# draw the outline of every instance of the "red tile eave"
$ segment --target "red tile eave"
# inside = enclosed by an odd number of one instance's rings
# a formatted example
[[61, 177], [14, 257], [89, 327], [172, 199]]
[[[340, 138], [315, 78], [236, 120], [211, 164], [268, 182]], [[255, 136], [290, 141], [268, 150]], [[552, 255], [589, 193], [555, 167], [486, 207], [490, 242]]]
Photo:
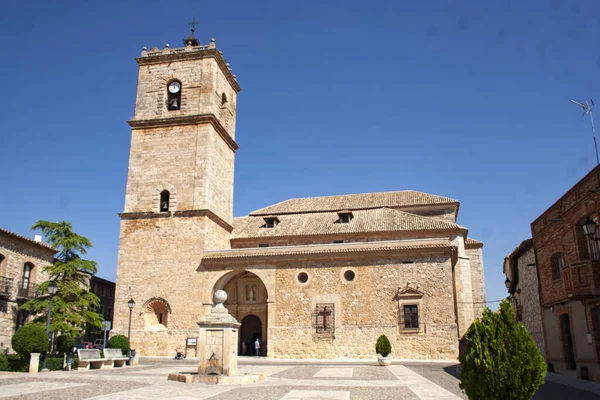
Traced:
[[53, 254], [57, 253], [58, 251], [59, 250], [52, 249], [52, 247], [48, 244], [42, 242], [38, 242], [34, 240], [13, 232], [7, 230], [2, 228], [0, 228], [0, 233], [3, 233], [23, 241], [27, 242], [27, 243], [36, 245], [43, 248], [44, 250], [48, 250]]

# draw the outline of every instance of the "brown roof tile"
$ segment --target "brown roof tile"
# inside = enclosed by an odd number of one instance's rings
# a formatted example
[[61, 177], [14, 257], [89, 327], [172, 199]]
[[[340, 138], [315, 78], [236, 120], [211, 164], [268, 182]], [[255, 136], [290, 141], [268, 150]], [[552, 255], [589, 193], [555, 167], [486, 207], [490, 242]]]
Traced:
[[465, 241], [465, 245], [476, 246], [483, 246], [484, 243], [481, 241], [471, 238], [468, 237]]
[[232, 239], [253, 238], [281, 237], [315, 235], [386, 232], [405, 231], [448, 230], [462, 230], [467, 229], [454, 223], [387, 208], [357, 210], [353, 212], [354, 217], [347, 223], [338, 223], [339, 217], [336, 212], [326, 212], [295, 214], [287, 214], [279, 215], [280, 222], [273, 228], [265, 228], [264, 217], [256, 216], [243, 217], [234, 219], [234, 229]]
[[38, 242], [34, 240], [16, 233], [0, 228], [0, 233], [3, 233], [31, 243], [39, 246], [44, 248], [52, 250], [55, 254], [57, 251], [53, 249], [52, 249], [51, 245], [48, 244], [43, 242]]
[[443, 204], [459, 204], [457, 200], [449, 198], [411, 190], [404, 191], [372, 193], [360, 194], [353, 194], [305, 198], [296, 198], [287, 200], [252, 212], [250, 215], [266, 215], [273, 214], [278, 215], [292, 213], [302, 213], [326, 211], [353, 210], [386, 207], [402, 207]]

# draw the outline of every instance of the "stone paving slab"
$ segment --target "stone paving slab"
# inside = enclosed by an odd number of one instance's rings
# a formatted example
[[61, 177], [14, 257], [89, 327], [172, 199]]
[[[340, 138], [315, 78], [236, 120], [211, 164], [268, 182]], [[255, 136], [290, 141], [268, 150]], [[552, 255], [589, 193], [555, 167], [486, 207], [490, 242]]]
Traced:
[[328, 400], [350, 400], [350, 392], [342, 391], [329, 391], [307, 390], [292, 390], [285, 395], [281, 400], [300, 400], [305, 399]]
[[354, 369], [350, 367], [345, 367], [341, 368], [323, 368], [313, 375], [313, 377], [340, 378], [352, 378]]
[[45, 392], [57, 390], [63, 390], [73, 387], [86, 385], [83, 383], [55, 382], [41, 381], [31, 382], [27, 381], [22, 383], [7, 385], [0, 391], [0, 398], [22, 395], [40, 392]]
[[406, 387], [392, 387], [379, 391], [374, 391], [368, 387], [338, 387], [334, 389], [330, 387], [312, 386], [310, 388], [293, 386], [284, 386], [268, 387], [254, 386], [234, 389], [221, 394], [210, 399], [227, 400], [237, 400], [241, 399], [248, 400], [271, 400], [290, 399], [285, 397], [290, 392], [310, 391], [327, 393], [334, 392], [349, 393], [349, 400], [421, 400]]

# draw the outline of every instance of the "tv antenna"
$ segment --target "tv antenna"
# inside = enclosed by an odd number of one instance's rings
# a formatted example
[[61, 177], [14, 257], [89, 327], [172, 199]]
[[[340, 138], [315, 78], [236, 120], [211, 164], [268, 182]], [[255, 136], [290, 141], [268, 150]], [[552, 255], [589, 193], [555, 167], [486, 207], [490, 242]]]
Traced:
[[600, 166], [600, 160], [598, 154], [598, 150], [596, 140], [595, 130], [592, 111], [594, 106], [594, 101], [590, 98], [590, 100], [583, 103], [573, 100], [571, 102], [581, 107], [584, 111], [582, 116], [588, 115], [589, 113], [590, 119], [594, 144], [597, 162]]

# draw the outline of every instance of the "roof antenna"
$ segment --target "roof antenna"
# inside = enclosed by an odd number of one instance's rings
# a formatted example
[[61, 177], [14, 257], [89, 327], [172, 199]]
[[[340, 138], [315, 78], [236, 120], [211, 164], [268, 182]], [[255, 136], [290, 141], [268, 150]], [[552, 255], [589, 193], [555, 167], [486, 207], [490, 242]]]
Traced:
[[583, 108], [584, 112], [583, 112], [582, 116], [589, 114], [590, 118], [591, 125], [595, 150], [596, 154], [597, 164], [600, 165], [600, 162], [598, 154], [598, 150], [596, 140], [595, 130], [592, 111], [594, 106], [594, 102], [591, 98], [590, 100], [583, 103], [573, 100], [571, 100], [571, 102]]

